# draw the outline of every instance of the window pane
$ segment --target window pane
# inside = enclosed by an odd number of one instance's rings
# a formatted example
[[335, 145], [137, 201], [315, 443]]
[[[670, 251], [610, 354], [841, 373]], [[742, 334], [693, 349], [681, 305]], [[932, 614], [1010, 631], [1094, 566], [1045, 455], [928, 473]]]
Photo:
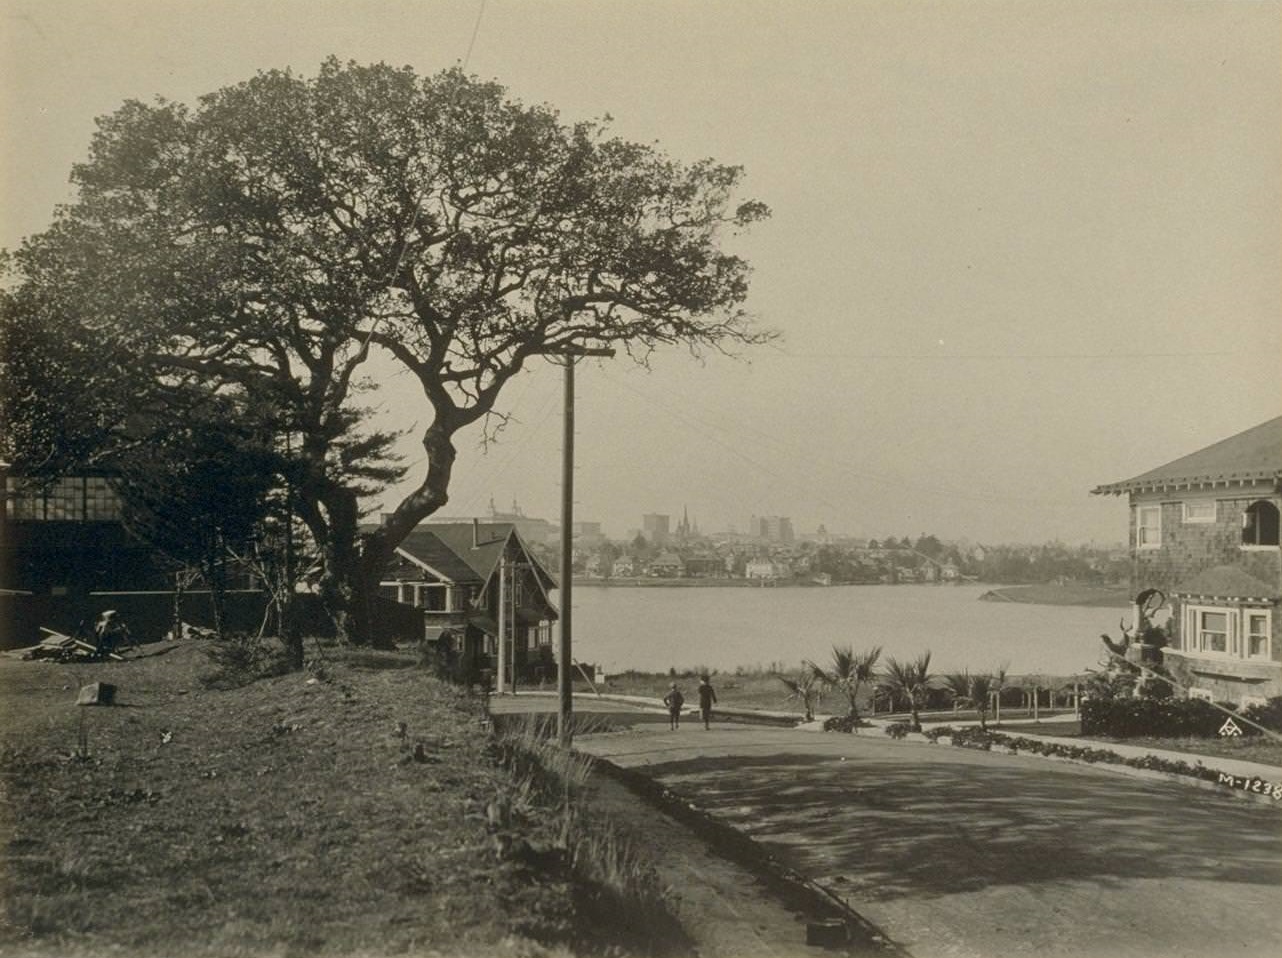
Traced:
[[1200, 638], [1202, 651], [1215, 652], [1227, 652], [1228, 613], [1218, 612], [1203, 612], [1201, 616]]
[[1160, 507], [1152, 506], [1150, 507], [1141, 507], [1138, 512], [1137, 525], [1137, 544], [1143, 546], [1154, 546], [1160, 544], [1160, 526], [1161, 512]]
[[1195, 501], [1184, 503], [1184, 516], [1186, 521], [1214, 521], [1216, 513], [1216, 503], [1212, 501]]
[[1273, 503], [1266, 501], [1259, 501], [1252, 504], [1243, 514], [1243, 532], [1242, 541], [1244, 545], [1270, 545], [1275, 546], [1279, 544], [1279, 510]]
[[1269, 616], [1262, 614], [1249, 614], [1247, 618], [1247, 656], [1252, 657], [1269, 657]]

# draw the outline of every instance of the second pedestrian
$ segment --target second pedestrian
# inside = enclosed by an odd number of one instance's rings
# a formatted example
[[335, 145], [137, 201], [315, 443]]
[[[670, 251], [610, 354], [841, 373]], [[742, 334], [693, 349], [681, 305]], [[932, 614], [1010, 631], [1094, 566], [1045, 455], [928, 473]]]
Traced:
[[705, 729], [709, 729], [712, 707], [717, 701], [715, 691], [711, 685], [709, 675], [702, 675], [700, 681], [698, 692], [701, 713]]
[[676, 683], [672, 683], [668, 692], [662, 700], [668, 709], [670, 720], [670, 729], [675, 730], [679, 728], [681, 710], [684, 704], [684, 698]]

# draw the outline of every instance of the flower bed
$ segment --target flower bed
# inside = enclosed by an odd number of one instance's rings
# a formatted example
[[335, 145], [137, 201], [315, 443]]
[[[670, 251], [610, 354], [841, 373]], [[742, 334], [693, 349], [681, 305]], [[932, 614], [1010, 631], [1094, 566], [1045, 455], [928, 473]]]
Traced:
[[[995, 746], [1012, 754], [1023, 752], [1084, 762], [1112, 764], [1185, 776], [1282, 799], [1282, 782], [1272, 782], [1256, 777], [1233, 776], [1213, 768], [1208, 768], [1199, 761], [1193, 763], [1150, 755], [1127, 757], [1107, 749], [1063, 744], [1033, 737], [1015, 736], [971, 726], [958, 727], [942, 726], [929, 729], [922, 734], [931, 743], [946, 737], [954, 746], [991, 751]], [[888, 726], [886, 732], [896, 738], [903, 738]]]

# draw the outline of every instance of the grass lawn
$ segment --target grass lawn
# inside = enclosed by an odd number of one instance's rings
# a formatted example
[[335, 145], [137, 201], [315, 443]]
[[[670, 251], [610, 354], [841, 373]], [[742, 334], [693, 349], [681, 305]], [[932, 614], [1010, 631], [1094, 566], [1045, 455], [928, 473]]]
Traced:
[[[0, 731], [0, 835], [6, 857], [0, 871], [0, 955], [236, 956], [442, 954], [457, 955], [598, 953], [622, 942], [618, 955], [636, 952], [601, 907], [609, 895], [575, 877], [557, 852], [562, 819], [529, 799], [499, 760], [481, 702], [435, 680], [398, 653], [331, 654], [319, 670], [261, 679], [241, 687], [210, 689], [201, 680], [214, 669], [200, 641], [154, 644], [127, 662], [61, 665], [0, 656], [0, 692], [7, 718]], [[94, 680], [118, 685], [114, 707], [76, 707], [77, 689]]]

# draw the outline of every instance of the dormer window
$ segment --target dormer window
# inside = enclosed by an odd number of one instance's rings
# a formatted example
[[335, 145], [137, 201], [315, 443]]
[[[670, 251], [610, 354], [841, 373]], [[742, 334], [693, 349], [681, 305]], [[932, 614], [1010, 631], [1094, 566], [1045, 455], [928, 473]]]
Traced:
[[1242, 546], [1275, 547], [1279, 545], [1279, 511], [1277, 506], [1266, 500], [1260, 500], [1251, 504], [1243, 513]]

